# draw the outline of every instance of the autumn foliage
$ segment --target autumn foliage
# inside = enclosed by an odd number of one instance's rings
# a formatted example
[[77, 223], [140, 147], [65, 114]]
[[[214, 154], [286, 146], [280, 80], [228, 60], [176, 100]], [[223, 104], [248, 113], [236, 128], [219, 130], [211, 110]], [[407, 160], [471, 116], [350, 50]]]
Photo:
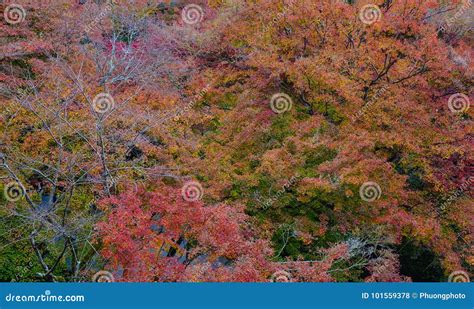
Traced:
[[[25, 21], [13, 24], [2, 20], [0, 27], [1, 168], [4, 178], [25, 188], [25, 197], [18, 202], [5, 199], [1, 214], [11, 218], [0, 224], [0, 251], [5, 250], [0, 265], [11, 265], [12, 255], [32, 262], [27, 271], [13, 280], [89, 281], [97, 270], [109, 270], [118, 281], [445, 281], [454, 270], [473, 274], [474, 214], [472, 184], [474, 175], [472, 109], [473, 40], [467, 29], [470, 14], [464, 1], [351, 1], [313, 0], [163, 1], [127, 0], [111, 2], [91, 1], [24, 2]], [[200, 198], [188, 199], [181, 190], [191, 180], [199, 184]], [[198, 21], [190, 23], [184, 13], [190, 3], [200, 8]], [[12, 272], [0, 272], [0, 280], [12, 280]], [[375, 196], [363, 196], [368, 183]], [[283, 99], [284, 106], [274, 105], [275, 95]], [[97, 105], [97, 95], [103, 95], [105, 105]], [[369, 7], [376, 8], [375, 15], [363, 13]], [[0, 5], [2, 15], [7, 6]]]

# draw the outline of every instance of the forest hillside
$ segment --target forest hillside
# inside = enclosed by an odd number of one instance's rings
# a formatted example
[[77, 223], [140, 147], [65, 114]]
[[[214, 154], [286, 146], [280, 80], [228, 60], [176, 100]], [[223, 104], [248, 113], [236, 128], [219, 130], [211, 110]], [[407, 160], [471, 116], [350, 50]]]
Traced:
[[468, 281], [474, 270], [473, 143], [473, 46], [472, 1], [398, 0], [356, 1], [330, 0], [226, 0], [165, 1], [131, 0], [104, 1], [82, 0], [9, 0], [0, 2], [0, 206], [0, 281], [234, 281], [245, 282], [278, 281]]

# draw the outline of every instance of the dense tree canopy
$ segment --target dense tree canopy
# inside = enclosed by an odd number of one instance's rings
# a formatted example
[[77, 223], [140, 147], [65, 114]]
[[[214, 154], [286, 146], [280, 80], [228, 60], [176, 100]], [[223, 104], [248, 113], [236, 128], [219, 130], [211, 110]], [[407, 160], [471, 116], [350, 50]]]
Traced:
[[470, 1], [396, 0], [363, 1], [307, 0], [149, 1], [139, 0], [93, 1], [19, 1], [0, 4], [0, 130], [0, 151], [2, 186], [0, 213], [0, 281], [90, 281], [99, 270], [120, 281], [446, 281], [451, 273], [459, 271], [468, 276], [474, 271], [472, 182], [474, 177], [472, 99], [473, 73]]

